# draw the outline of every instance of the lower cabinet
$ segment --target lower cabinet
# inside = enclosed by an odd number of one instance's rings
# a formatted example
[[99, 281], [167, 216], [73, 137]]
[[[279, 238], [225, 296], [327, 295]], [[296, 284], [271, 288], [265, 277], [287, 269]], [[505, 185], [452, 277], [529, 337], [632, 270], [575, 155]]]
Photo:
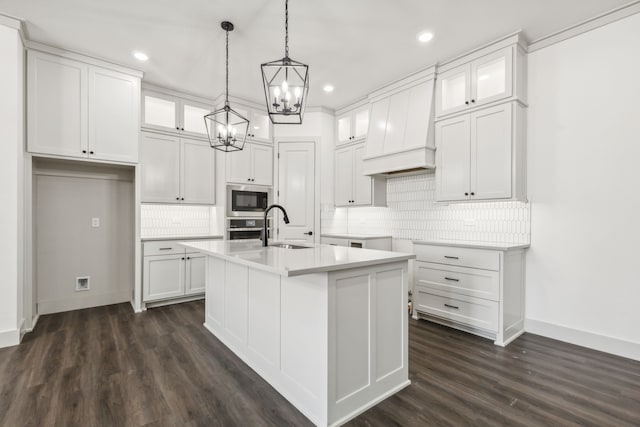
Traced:
[[205, 273], [206, 257], [199, 253], [186, 252], [185, 248], [178, 245], [173, 241], [164, 241], [162, 242], [145, 242], [143, 246], [143, 302], [150, 302], [201, 294], [204, 294], [206, 277]]
[[419, 244], [415, 243], [414, 248], [417, 256], [414, 269], [415, 282], [413, 303], [415, 319], [423, 318], [495, 340], [495, 344], [504, 346], [524, 332], [524, 249], [497, 250], [477, 249]]

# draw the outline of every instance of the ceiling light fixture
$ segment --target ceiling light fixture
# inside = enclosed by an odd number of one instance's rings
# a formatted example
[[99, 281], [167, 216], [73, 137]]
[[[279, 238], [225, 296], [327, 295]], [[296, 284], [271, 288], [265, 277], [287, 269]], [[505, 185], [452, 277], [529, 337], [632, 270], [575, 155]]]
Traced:
[[329, 84], [328, 84], [323, 87], [324, 92], [330, 93], [334, 91], [334, 86]]
[[417, 38], [419, 42], [424, 43], [428, 42], [433, 39], [433, 33], [429, 32], [423, 32], [418, 34]]
[[226, 152], [233, 151], [239, 151], [243, 149], [249, 125], [249, 121], [244, 117], [232, 109], [229, 104], [229, 32], [234, 30], [234, 26], [231, 22], [223, 21], [220, 26], [226, 31], [226, 83], [225, 102], [224, 107], [204, 116], [205, 123], [211, 148]]
[[289, 58], [288, 35], [288, 0], [285, 0], [285, 56], [281, 59], [265, 63], [261, 65], [264, 88], [268, 114], [273, 124], [302, 124], [309, 86], [309, 66]]
[[137, 60], [142, 61], [147, 61], [149, 58], [147, 54], [146, 54], [142, 52], [137, 51], [133, 52], [133, 55]]

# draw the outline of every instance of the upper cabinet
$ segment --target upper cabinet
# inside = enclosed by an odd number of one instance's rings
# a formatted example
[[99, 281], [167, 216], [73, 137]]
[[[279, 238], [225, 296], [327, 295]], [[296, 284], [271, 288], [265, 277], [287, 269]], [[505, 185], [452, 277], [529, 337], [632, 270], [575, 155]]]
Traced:
[[261, 185], [269, 186], [273, 185], [273, 147], [267, 145], [251, 143], [246, 143], [243, 150], [239, 151], [232, 151], [224, 154], [226, 160], [227, 182], [240, 184]]
[[204, 120], [204, 116], [210, 113], [214, 109], [209, 105], [204, 103], [168, 94], [158, 91], [144, 89], [142, 93], [142, 114], [143, 118], [142, 125], [143, 128], [158, 130], [198, 138], [207, 138], [207, 132]]
[[[490, 48], [481, 50], [467, 56], [442, 65], [439, 69], [436, 93], [436, 117], [440, 118], [452, 114], [467, 111], [499, 101], [517, 99], [524, 103], [526, 99], [526, 94], [524, 82], [525, 74], [525, 52], [517, 43], [505, 46], [495, 45], [493, 52]], [[513, 41], [507, 41], [512, 43], [518, 38], [514, 37]]]
[[[271, 122], [267, 113], [255, 108], [247, 107], [240, 105], [232, 104], [231, 108], [249, 121], [249, 125], [246, 134], [248, 140], [267, 143], [272, 143]], [[245, 128], [239, 127], [237, 130], [237, 135], [242, 136]]]
[[140, 74], [107, 68], [94, 64], [92, 60], [83, 63], [81, 55], [76, 55], [72, 58], [34, 50], [28, 50], [27, 101], [28, 124], [27, 131], [27, 147], [29, 152], [48, 155], [128, 163], [137, 163], [140, 120]]
[[369, 104], [355, 108], [341, 114], [336, 118], [337, 140], [336, 145], [343, 145], [352, 142], [361, 142], [367, 138], [369, 123]]
[[371, 177], [363, 174], [363, 168], [364, 144], [361, 143], [337, 149], [335, 153], [335, 206], [340, 207], [365, 206], [386, 206], [386, 179], [379, 177]]

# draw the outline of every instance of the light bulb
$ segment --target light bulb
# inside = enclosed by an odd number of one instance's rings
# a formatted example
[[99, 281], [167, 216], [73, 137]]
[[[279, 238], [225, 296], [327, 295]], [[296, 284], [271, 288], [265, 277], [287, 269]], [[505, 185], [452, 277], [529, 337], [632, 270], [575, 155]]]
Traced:
[[286, 93], [288, 90], [288, 84], [286, 80], [284, 81], [283, 81], [282, 85], [282, 89], [283, 93]]

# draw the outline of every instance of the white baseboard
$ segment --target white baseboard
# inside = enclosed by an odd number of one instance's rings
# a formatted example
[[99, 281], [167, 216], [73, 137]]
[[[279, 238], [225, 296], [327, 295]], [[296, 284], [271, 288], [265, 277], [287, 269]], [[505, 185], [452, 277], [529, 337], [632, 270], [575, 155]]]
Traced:
[[21, 334], [20, 329], [14, 329], [16, 330], [0, 331], [0, 348], [14, 346], [20, 344]]
[[23, 331], [23, 333], [28, 333], [32, 332], [35, 328], [39, 319], [40, 315], [38, 314], [36, 314], [33, 318], [31, 323], [31, 327], [29, 328], [25, 328]]
[[130, 302], [130, 291], [126, 288], [125, 290], [106, 294], [84, 295], [74, 298], [61, 299], [57, 300], [39, 301], [37, 305], [38, 314], [42, 315], [81, 309], [101, 306], [126, 302]]
[[576, 329], [532, 319], [525, 319], [525, 331], [534, 334], [597, 350], [640, 361], [640, 343], [633, 342]]

